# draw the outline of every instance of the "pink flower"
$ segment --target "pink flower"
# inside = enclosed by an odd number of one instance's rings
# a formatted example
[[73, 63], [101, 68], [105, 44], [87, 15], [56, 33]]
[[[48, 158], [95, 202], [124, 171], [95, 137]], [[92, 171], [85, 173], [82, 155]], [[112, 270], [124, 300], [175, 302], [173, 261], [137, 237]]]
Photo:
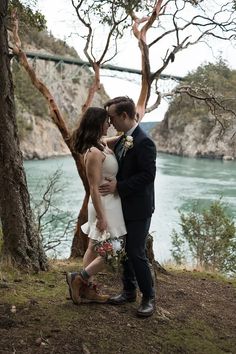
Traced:
[[104, 246], [101, 246], [96, 249], [96, 250], [99, 255], [103, 257], [106, 255], [106, 250], [102, 247]]
[[108, 242], [105, 242], [103, 245], [104, 250], [108, 252], [112, 251], [113, 249], [112, 244]]

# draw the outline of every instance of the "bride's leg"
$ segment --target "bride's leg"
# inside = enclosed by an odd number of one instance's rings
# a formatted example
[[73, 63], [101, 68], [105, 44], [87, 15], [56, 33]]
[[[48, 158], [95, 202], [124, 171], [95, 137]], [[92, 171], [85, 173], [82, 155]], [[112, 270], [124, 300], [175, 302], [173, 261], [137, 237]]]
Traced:
[[89, 241], [88, 247], [84, 255], [83, 260], [83, 266], [84, 270], [97, 256], [97, 254], [94, 250], [94, 244], [92, 240], [90, 238]]
[[96, 285], [92, 283], [92, 276], [96, 274], [104, 268], [104, 260], [101, 256], [97, 256], [97, 254], [94, 250], [94, 244], [92, 240], [90, 240], [83, 261], [83, 268], [80, 272], [73, 275], [73, 281], [70, 272], [70, 277], [68, 276], [67, 282], [69, 286], [71, 297], [74, 303], [80, 303], [82, 299], [82, 301], [103, 303], [107, 301], [109, 297], [108, 295], [99, 294]]
[[104, 258], [100, 257], [102, 256], [97, 256], [88, 266], [84, 268], [84, 269], [90, 277], [96, 274], [103, 269], [105, 264], [104, 262]]
[[89, 302], [90, 302], [106, 303], [109, 297], [110, 296], [99, 293], [96, 284], [90, 282], [92, 276], [96, 274], [103, 269], [105, 264], [104, 262], [104, 258], [100, 257], [102, 256], [98, 256], [79, 274], [83, 275], [83, 271], [88, 277], [89, 275], [88, 282], [89, 280], [88, 286], [83, 288], [81, 291], [81, 295], [82, 301]]

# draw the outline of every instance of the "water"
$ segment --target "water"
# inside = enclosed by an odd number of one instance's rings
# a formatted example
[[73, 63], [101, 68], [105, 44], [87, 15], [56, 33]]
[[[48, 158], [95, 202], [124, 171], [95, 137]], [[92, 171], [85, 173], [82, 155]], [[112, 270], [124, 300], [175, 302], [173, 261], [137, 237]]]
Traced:
[[[227, 161], [189, 158], [174, 156], [163, 154], [159, 154], [157, 158], [157, 174], [155, 182], [155, 198], [156, 208], [153, 216], [150, 230], [153, 234], [154, 238], [154, 251], [156, 259], [161, 262], [165, 261], [171, 258], [170, 247], [171, 249], [171, 233], [173, 228], [179, 231], [179, 211], [186, 211], [190, 210], [192, 204], [197, 201], [204, 206], [208, 206], [212, 201], [222, 197], [222, 201], [228, 205], [230, 213], [232, 214], [236, 223], [236, 163], [233, 161]], [[83, 187], [77, 172], [74, 161], [71, 157], [57, 158], [39, 161], [26, 161], [24, 165], [26, 171], [29, 190], [34, 199], [41, 199], [42, 192], [47, 184], [48, 178], [51, 175], [59, 168], [62, 172], [59, 183], [62, 190], [57, 193], [53, 204], [61, 211], [57, 212], [68, 219], [73, 218], [73, 227], [81, 206], [84, 194]], [[71, 241], [73, 237], [73, 229], [70, 229], [68, 240], [57, 248], [59, 257], [68, 257], [70, 252]], [[48, 229], [48, 232], [57, 235], [62, 234], [65, 221], [63, 221], [54, 226], [54, 230]], [[72, 217], [66, 215], [67, 211], [71, 213]]]

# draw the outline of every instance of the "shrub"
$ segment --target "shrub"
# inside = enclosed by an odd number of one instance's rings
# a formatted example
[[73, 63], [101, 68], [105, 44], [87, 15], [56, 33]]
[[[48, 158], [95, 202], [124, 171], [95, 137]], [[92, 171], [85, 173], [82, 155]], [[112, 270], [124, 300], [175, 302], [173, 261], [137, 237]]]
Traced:
[[236, 272], [236, 227], [232, 217], [227, 215], [225, 207], [221, 201], [213, 201], [209, 209], [197, 210], [196, 206], [188, 213], [180, 213], [180, 221], [181, 230], [178, 234], [174, 229], [172, 233], [172, 255], [177, 264], [183, 263], [186, 259], [187, 250], [190, 251], [191, 256], [198, 266], [202, 267], [207, 270], [218, 271], [231, 274]]

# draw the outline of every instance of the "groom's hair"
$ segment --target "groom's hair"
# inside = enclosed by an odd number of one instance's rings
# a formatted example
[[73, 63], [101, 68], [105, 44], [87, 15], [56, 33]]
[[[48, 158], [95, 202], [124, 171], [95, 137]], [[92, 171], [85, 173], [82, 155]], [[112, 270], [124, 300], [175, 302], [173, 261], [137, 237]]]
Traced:
[[126, 112], [128, 116], [132, 119], [135, 119], [136, 115], [135, 105], [133, 100], [127, 96], [120, 96], [109, 100], [105, 103], [104, 107], [107, 111], [108, 107], [109, 107], [114, 104], [115, 106], [115, 110], [118, 115], [123, 114], [121, 113]]

